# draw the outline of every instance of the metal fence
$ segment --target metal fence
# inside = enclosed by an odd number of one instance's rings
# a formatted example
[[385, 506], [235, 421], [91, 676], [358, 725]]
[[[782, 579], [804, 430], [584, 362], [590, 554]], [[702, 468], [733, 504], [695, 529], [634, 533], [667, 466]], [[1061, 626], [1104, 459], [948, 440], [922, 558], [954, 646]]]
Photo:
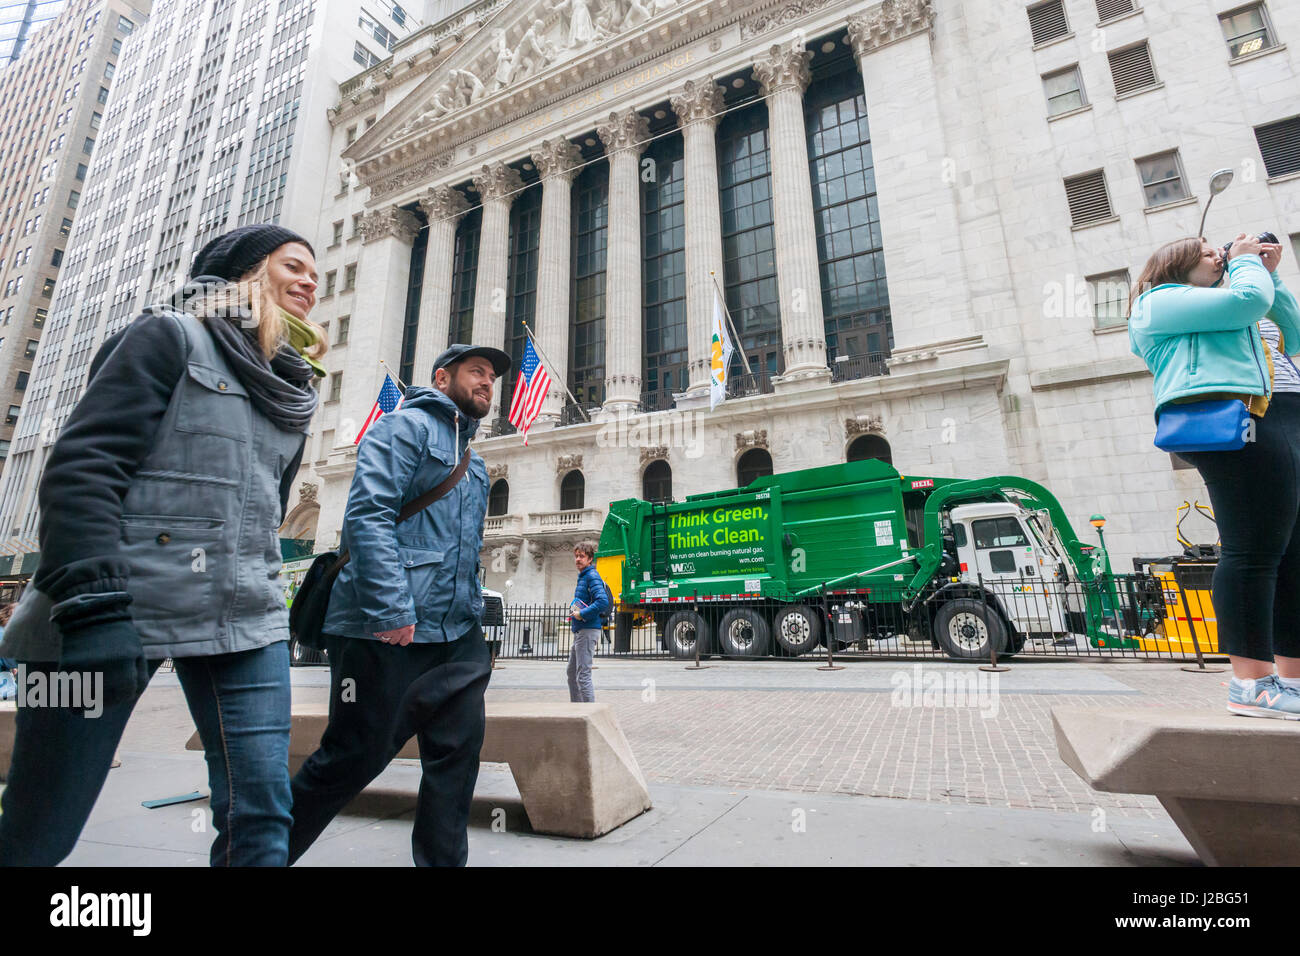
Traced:
[[[979, 664], [1013, 658], [1116, 659], [1190, 661], [1219, 657], [1214, 613], [1208, 598], [1208, 580], [1163, 578], [1150, 574], [1116, 575], [1102, 586], [1027, 578], [952, 582], [911, 596], [900, 587], [818, 592], [793, 601], [714, 599], [690, 593], [677, 594], [664, 602], [615, 613], [603, 628], [595, 656], [616, 659], [802, 659], [823, 663], [829, 658], [968, 660]], [[514, 604], [485, 610], [484, 632], [498, 659], [565, 660], [574, 642], [566, 605]], [[317, 663], [319, 655], [295, 657], [296, 663]]]

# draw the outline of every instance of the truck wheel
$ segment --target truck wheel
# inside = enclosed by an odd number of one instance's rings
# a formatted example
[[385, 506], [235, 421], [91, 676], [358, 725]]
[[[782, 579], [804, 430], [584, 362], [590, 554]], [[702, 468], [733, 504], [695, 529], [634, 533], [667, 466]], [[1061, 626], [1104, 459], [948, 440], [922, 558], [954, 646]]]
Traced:
[[771, 642], [771, 630], [765, 618], [760, 612], [750, 608], [740, 607], [728, 611], [721, 620], [718, 630], [718, 642], [723, 653], [732, 657], [756, 657], [768, 655]]
[[774, 624], [776, 641], [780, 648], [792, 656], [799, 656], [812, 650], [820, 643], [822, 632], [822, 624], [820, 612], [809, 605], [794, 605], [783, 608], [776, 616]]
[[947, 602], [936, 613], [934, 629], [934, 635], [939, 644], [950, 657], [957, 659], [987, 659], [990, 655], [990, 643], [1000, 656], [1007, 650], [1007, 628], [996, 610], [977, 600], [969, 599], [958, 599]]
[[702, 657], [708, 654], [711, 642], [709, 625], [705, 618], [696, 612], [683, 610], [674, 613], [668, 617], [663, 636], [665, 647], [672, 657], [680, 659], [695, 658], [697, 640], [700, 645], [699, 651]]

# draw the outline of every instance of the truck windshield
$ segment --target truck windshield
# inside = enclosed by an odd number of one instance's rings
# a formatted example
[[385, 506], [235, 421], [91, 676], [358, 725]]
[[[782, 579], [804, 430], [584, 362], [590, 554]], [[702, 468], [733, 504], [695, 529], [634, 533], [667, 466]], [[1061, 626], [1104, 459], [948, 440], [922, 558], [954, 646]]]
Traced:
[[977, 549], [983, 549], [1028, 546], [1029, 542], [1024, 533], [1018, 520], [1013, 517], [1002, 517], [976, 520], [971, 524]]

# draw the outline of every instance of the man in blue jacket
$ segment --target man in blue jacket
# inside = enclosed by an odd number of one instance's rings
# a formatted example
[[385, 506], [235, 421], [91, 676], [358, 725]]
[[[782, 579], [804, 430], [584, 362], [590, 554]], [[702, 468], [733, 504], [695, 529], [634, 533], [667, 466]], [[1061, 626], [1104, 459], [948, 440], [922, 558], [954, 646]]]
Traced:
[[[329, 722], [319, 747], [293, 779], [293, 819], [289, 851], [291, 863], [301, 856], [340, 810], [383, 770], [412, 736], [417, 737], [423, 773], [411, 838], [416, 865], [465, 865], [468, 853], [467, 825], [485, 727], [484, 695], [490, 674], [490, 657], [480, 626], [483, 604], [477, 572], [489, 489], [486, 466], [468, 444], [490, 406], [494, 381], [510, 368], [509, 356], [495, 348], [454, 345], [435, 360], [433, 388], [409, 387], [399, 408], [373, 422], [360, 443], [340, 543], [352, 556], [333, 586], [324, 626], [331, 671]], [[465, 455], [471, 456], [467, 472], [448, 494], [402, 523], [395, 521], [403, 505], [443, 483]]]
[[570, 615], [570, 622], [573, 638], [567, 671], [571, 702], [594, 702], [594, 690], [591, 677], [592, 658], [601, 633], [601, 618], [610, 612], [610, 601], [603, 582], [594, 566], [595, 542], [582, 541], [574, 548], [575, 564], [579, 573]]

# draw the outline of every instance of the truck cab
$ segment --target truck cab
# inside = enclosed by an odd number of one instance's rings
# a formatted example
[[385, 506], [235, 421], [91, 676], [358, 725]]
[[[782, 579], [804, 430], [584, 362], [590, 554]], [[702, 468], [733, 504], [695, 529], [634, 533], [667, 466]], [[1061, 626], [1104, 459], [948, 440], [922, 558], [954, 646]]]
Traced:
[[1049, 520], [1045, 513], [1032, 512], [1007, 502], [956, 505], [948, 515], [958, 566], [958, 576], [963, 583], [981, 583], [1000, 599], [1009, 622], [1021, 633], [1034, 636], [1059, 635], [1067, 632], [1065, 593], [1059, 585], [1067, 564], [1052, 539]]

